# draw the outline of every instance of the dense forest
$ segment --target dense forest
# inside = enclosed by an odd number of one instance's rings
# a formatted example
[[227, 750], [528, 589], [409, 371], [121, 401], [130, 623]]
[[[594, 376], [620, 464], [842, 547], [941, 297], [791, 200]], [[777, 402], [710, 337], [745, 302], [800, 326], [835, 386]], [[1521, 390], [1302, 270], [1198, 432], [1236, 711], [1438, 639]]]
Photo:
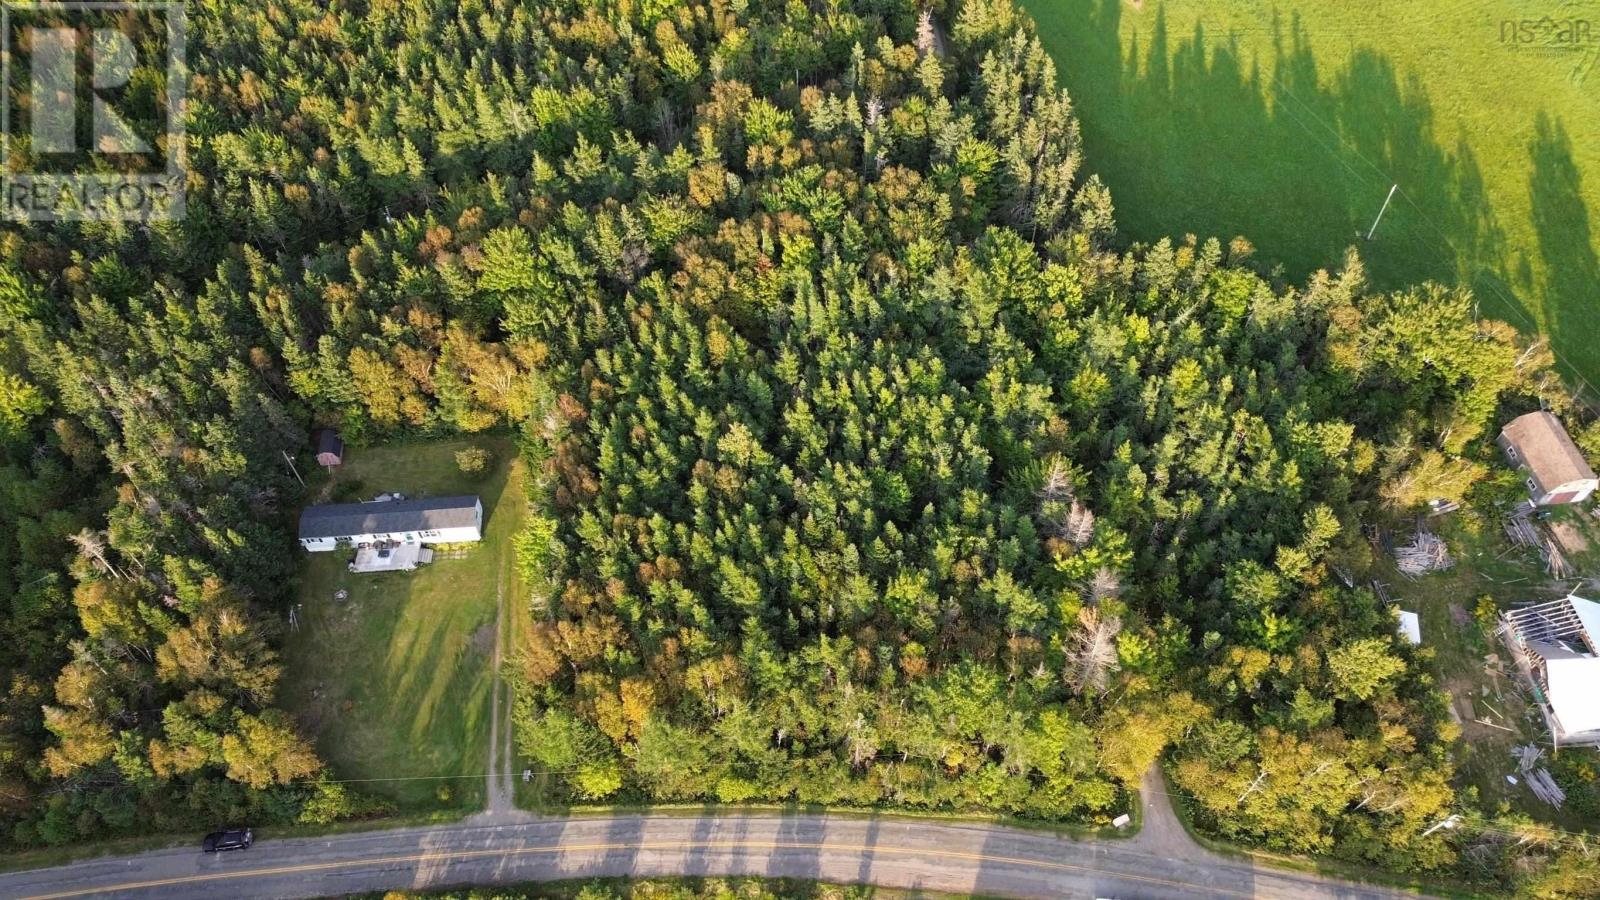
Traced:
[[0, 809], [16, 848], [249, 815], [259, 822], [321, 822], [374, 810], [327, 772], [276, 697], [278, 630], [296, 562], [290, 531], [300, 488], [283, 462], [314, 425], [338, 425], [352, 442], [511, 428], [542, 476], [518, 550], [536, 614], [515, 661], [519, 745], [572, 799], [749, 800], [986, 811], [1074, 822], [1107, 822], [1162, 757], [1203, 829], [1234, 841], [1559, 895], [1592, 889], [1600, 860], [1525, 822], [1429, 831], [1465, 801], [1451, 788], [1453, 727], [1426, 664], [1359, 576], [1371, 563], [1361, 521], [1500, 489], [1489, 440], [1505, 413], [1571, 405], [1544, 352], [1446, 286], [1373, 294], [1356, 256], [1298, 286], [1254, 270], [1245, 240], [1122, 244], [1108, 186], [1086, 178], [1072, 106], [1024, 15], [1008, 1], [644, 2], [197, 0], [189, 5], [189, 212], [178, 222], [8, 226], [0, 245], [0, 591], [6, 598]]

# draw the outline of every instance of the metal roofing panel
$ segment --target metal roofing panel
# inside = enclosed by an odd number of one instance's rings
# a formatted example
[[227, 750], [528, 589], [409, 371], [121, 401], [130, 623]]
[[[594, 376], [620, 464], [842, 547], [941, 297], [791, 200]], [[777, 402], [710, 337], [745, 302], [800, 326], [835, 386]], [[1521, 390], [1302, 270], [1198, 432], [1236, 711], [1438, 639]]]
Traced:
[[480, 525], [477, 496], [456, 496], [452, 497], [312, 506], [302, 511], [299, 526], [300, 539], [333, 538], [367, 534], [413, 532]]

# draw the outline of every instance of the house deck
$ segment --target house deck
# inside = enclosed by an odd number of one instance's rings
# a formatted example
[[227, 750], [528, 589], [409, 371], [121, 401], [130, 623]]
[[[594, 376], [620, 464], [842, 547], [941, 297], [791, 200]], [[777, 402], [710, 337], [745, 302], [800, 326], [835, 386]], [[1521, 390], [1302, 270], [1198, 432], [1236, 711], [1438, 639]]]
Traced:
[[433, 551], [418, 544], [408, 544], [403, 543], [393, 546], [372, 546], [358, 549], [349, 567], [352, 573], [368, 573], [392, 571], [409, 571], [432, 561]]

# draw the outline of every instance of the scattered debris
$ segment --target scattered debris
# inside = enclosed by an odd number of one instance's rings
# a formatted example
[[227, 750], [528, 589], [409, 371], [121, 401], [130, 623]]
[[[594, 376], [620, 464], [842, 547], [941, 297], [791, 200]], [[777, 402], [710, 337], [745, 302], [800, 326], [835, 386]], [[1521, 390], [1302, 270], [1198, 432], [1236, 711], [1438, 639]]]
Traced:
[[1542, 801], [1558, 809], [1565, 803], [1565, 793], [1555, 782], [1548, 770], [1544, 768], [1539, 768], [1527, 774], [1528, 785], [1536, 796]]
[[1460, 509], [1460, 505], [1458, 502], [1441, 499], [1435, 499], [1429, 501], [1428, 505], [1430, 510], [1429, 515], [1431, 517], [1437, 516], [1449, 513]]
[[1131, 822], [1131, 816], [1127, 814], [1122, 814], [1113, 819], [1112, 823], [1114, 827], [1121, 829], [1126, 828]]
[[1376, 579], [1372, 579], [1372, 587], [1376, 596], [1384, 603], [1390, 605], [1394, 602], [1389, 593], [1387, 584]]
[[343, 589], [339, 589], [334, 592], [333, 599], [340, 602], [347, 600], [349, 595], [347, 590]]
[[1530, 505], [1520, 503], [1504, 523], [1505, 531], [1515, 547], [1533, 548], [1538, 551], [1548, 574], [1557, 579], [1564, 579], [1572, 576], [1573, 570], [1566, 557], [1566, 552], [1579, 552], [1588, 546], [1583, 537], [1570, 527], [1562, 524], [1543, 529], [1533, 521], [1541, 513]]
[[1397, 565], [1401, 572], [1411, 577], [1415, 577], [1436, 571], [1447, 570], [1453, 566], [1454, 562], [1444, 541], [1436, 535], [1426, 531], [1418, 531], [1411, 544], [1396, 548], [1394, 552]]

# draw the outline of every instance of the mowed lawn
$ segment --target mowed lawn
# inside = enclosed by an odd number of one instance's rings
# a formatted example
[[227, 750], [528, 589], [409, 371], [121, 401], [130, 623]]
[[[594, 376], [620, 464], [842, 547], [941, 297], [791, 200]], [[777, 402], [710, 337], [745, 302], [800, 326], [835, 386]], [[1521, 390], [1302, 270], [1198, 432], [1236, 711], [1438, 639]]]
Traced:
[[[1297, 281], [1319, 268], [1338, 265], [1347, 246], [1359, 246], [1373, 284], [1385, 290], [1428, 279], [1472, 285], [1483, 313], [1550, 336], [1565, 370], [1600, 385], [1600, 189], [1600, 0], [1440, 0], [1358, 5], [1303, 0], [1023, 0], [1072, 97], [1084, 132], [1088, 166], [1109, 184], [1125, 236], [1146, 241], [1189, 233], [1226, 239], [1242, 234], [1257, 247], [1257, 261]], [[1363, 238], [1395, 182], [1400, 189], [1371, 242]]]
[[[510, 538], [524, 516], [526, 503], [515, 448], [508, 439], [478, 438], [347, 450], [345, 465], [311, 485], [322, 500], [352, 501], [395, 490], [412, 497], [478, 494], [486, 505], [486, 539], [458, 559], [441, 559], [412, 573], [350, 574], [347, 551], [306, 555], [299, 592], [299, 627], [286, 640], [283, 702], [295, 712], [338, 779], [377, 779], [355, 785], [364, 792], [388, 799], [407, 812], [472, 808], [484, 803], [481, 779], [433, 777], [483, 775], [488, 753], [494, 624], [498, 589], [513, 595]], [[478, 478], [466, 476], [457, 468], [456, 451], [478, 445], [494, 454], [489, 469]], [[344, 601], [334, 599], [341, 588], [349, 593]]]

